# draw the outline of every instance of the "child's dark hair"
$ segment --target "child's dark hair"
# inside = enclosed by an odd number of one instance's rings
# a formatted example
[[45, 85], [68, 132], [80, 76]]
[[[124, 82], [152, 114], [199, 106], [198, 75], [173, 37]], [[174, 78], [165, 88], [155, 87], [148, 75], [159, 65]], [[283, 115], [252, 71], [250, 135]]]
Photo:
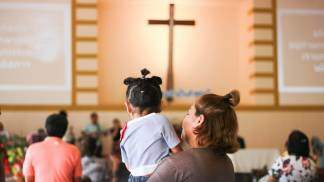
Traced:
[[154, 76], [150, 78], [146, 78], [146, 76], [151, 72], [146, 69], [142, 69], [141, 71], [142, 77], [140, 78], [135, 78], [129, 77], [124, 80], [124, 84], [128, 86], [127, 88], [126, 95], [128, 102], [130, 102], [132, 106], [139, 108], [139, 112], [142, 113], [145, 111], [149, 113], [156, 112], [158, 112], [157, 113], [161, 111], [161, 106], [162, 92], [160, 86], [162, 84], [162, 80], [160, 77]]

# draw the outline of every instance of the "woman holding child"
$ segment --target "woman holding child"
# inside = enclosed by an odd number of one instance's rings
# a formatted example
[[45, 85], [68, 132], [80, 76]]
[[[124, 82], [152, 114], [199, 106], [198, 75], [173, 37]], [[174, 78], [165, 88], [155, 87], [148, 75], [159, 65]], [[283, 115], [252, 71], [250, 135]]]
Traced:
[[[142, 72], [142, 78], [126, 78], [123, 84], [127, 85], [126, 98], [126, 107], [131, 119], [123, 129], [121, 133], [121, 146], [122, 159], [131, 173], [129, 182], [155, 181], [160, 182], [188, 181], [189, 182], [202, 181], [206, 182], [211, 181], [223, 181], [230, 182], [234, 181], [234, 170], [231, 161], [226, 154], [235, 152], [238, 148], [237, 137], [238, 124], [236, 114], [234, 108], [239, 102], [240, 99], [238, 91], [234, 91], [224, 96], [212, 94], [203, 95], [192, 105], [183, 121], [182, 128], [183, 126], [182, 138], [190, 145], [191, 149], [181, 152], [180, 141], [175, 132], [173, 127], [165, 117], [159, 114], [160, 110], [162, 94], [160, 87], [162, 82], [161, 78], [155, 76], [148, 78], [145, 76], [150, 72], [144, 69]], [[169, 154], [170, 149], [174, 156]]]

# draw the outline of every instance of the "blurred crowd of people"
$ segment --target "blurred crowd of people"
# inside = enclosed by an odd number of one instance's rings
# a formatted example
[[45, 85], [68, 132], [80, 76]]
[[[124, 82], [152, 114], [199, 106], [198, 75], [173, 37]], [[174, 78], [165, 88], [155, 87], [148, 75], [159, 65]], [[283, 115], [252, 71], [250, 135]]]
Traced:
[[[120, 138], [120, 132], [122, 128], [122, 123], [118, 118], [112, 119], [112, 127], [107, 129], [103, 128], [100, 123], [98, 114], [94, 112], [90, 114], [90, 121], [81, 131], [80, 135], [76, 135], [73, 125], [69, 126], [62, 140], [77, 147], [80, 151], [81, 155], [82, 173], [82, 181], [87, 181], [98, 182], [109, 181], [118, 182], [127, 181], [129, 173], [125, 166], [121, 161], [120, 146], [119, 148]], [[26, 136], [27, 147], [33, 144], [44, 141], [48, 135], [45, 128], [39, 128], [38, 130], [30, 133]], [[5, 130], [4, 126], [0, 121], [0, 137], [10, 138], [9, 131]], [[103, 151], [103, 142], [109, 142], [109, 151], [105, 153]], [[66, 111], [62, 110], [57, 113], [67, 118], [68, 114]], [[0, 174], [0, 181], [5, 178], [4, 171]], [[107, 137], [109, 141], [102, 139]], [[2, 162], [0, 166], [3, 170]]]
[[[94, 112], [90, 114], [90, 122], [83, 128], [81, 133], [77, 136], [72, 125], [69, 126], [62, 140], [77, 147], [80, 151], [81, 155], [82, 175], [81, 181], [103, 182], [106, 181], [120, 182], [128, 180], [129, 172], [121, 159], [120, 140], [122, 125], [121, 121], [116, 118], [112, 120], [112, 128], [104, 129], [100, 124], [98, 114]], [[286, 147], [286, 152], [279, 158], [275, 161], [271, 169], [269, 169], [268, 175], [261, 179], [261, 181], [276, 181], [275, 179], [283, 181], [294, 180], [299, 181], [298, 176], [302, 175], [307, 176], [310, 178], [316, 174], [316, 168], [324, 168], [324, 145], [318, 137], [312, 137], [310, 142], [308, 138], [302, 131], [294, 130], [290, 134], [285, 145]], [[39, 128], [37, 131], [29, 133], [26, 137], [27, 144], [30, 145], [39, 142], [44, 141], [48, 135], [45, 128]], [[110, 137], [111, 143], [109, 153], [103, 153], [103, 147], [104, 145], [102, 139], [104, 137]], [[0, 122], [0, 137], [10, 137], [9, 131], [5, 130], [4, 125]], [[182, 129], [180, 125], [174, 125], [175, 130], [180, 139]], [[245, 142], [242, 137], [238, 137], [238, 141], [241, 149], [245, 148]], [[58, 112], [58, 114], [67, 118], [68, 116], [67, 112], [62, 110]], [[0, 179], [5, 176], [2, 170], [0, 173]], [[2, 163], [0, 163], [0, 169], [3, 169]]]

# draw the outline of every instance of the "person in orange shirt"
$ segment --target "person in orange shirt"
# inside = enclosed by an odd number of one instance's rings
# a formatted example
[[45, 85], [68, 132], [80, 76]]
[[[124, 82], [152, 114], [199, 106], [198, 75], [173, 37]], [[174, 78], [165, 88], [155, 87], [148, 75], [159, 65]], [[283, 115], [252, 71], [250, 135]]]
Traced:
[[48, 136], [44, 141], [37, 143], [31, 145], [27, 150], [23, 166], [23, 173], [26, 179], [26, 182], [77, 182], [81, 181], [82, 171], [80, 152], [79, 149], [72, 145], [64, 142], [62, 139], [67, 129], [68, 125], [68, 121], [66, 117], [62, 115], [56, 114], [51, 114], [46, 120], [45, 126]]

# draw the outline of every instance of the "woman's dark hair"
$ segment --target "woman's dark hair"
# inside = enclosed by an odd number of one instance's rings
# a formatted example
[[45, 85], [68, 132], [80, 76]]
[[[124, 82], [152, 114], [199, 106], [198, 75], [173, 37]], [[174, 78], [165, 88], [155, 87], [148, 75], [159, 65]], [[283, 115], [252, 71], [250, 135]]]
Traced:
[[46, 119], [46, 123], [45, 125], [46, 131], [48, 135], [48, 136], [52, 136], [62, 138], [64, 135], [67, 129], [68, 123], [67, 117], [63, 115], [59, 114], [53, 114], [47, 117], [49, 118]]
[[307, 136], [302, 132], [298, 130], [295, 130], [291, 132], [288, 138], [287, 144], [286, 144], [288, 152], [289, 155], [293, 155], [305, 157], [309, 157], [310, 148], [309, 147], [309, 140]]
[[142, 77], [140, 78], [135, 78], [129, 77], [124, 80], [124, 84], [127, 85], [127, 89], [126, 94], [127, 99], [131, 104], [133, 106], [137, 108], [139, 108], [139, 113], [141, 113], [145, 111], [149, 113], [156, 112], [160, 112], [161, 110], [161, 106], [162, 92], [160, 86], [162, 84], [162, 80], [160, 77], [154, 76], [150, 78], [145, 77], [150, 73], [147, 69], [142, 69], [141, 71]]
[[214, 150], [226, 153], [233, 153], [238, 150], [239, 145], [237, 139], [238, 126], [237, 117], [235, 112], [234, 107], [238, 105], [240, 101], [240, 95], [238, 91], [235, 90], [224, 96], [220, 96], [215, 94], [207, 94], [202, 96], [196, 101], [195, 106], [196, 112], [196, 116], [203, 115], [204, 117], [204, 121], [201, 126], [194, 129], [194, 133], [197, 135], [197, 139], [198, 145], [214, 149]]

